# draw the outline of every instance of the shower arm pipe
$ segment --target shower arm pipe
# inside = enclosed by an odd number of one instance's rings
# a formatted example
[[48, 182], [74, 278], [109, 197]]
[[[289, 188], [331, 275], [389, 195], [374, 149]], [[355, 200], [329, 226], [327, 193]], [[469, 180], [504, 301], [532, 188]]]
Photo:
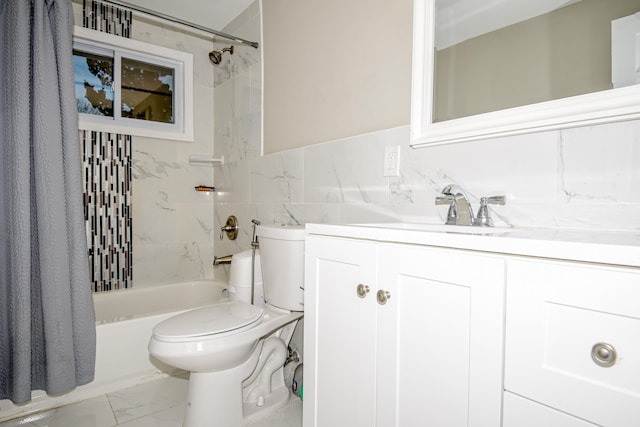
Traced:
[[260, 45], [258, 43], [241, 38], [222, 32], [171, 16], [132, 4], [118, 0], [100, 0], [101, 2], [110, 4], [148, 15], [192, 28], [230, 40], [246, 45], [250, 46], [257, 49]]

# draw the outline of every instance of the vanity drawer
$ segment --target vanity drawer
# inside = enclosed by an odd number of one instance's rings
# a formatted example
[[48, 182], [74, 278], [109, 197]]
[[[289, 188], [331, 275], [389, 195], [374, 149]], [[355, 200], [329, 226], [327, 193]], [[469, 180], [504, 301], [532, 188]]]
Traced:
[[505, 391], [503, 403], [503, 422], [502, 427], [597, 427], [597, 425], [587, 422], [567, 414]]
[[512, 260], [508, 263], [505, 368], [505, 389], [597, 424], [608, 426], [640, 426], [640, 273], [637, 269], [615, 268], [556, 262]]

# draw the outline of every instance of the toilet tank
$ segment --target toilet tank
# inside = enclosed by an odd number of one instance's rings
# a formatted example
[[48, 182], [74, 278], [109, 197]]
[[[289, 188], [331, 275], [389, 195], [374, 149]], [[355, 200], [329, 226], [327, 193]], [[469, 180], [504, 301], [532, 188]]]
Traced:
[[251, 296], [252, 292], [252, 262], [255, 268], [255, 286], [253, 290], [254, 295], [253, 304], [261, 308], [264, 304], [263, 287], [262, 276], [260, 250], [255, 250], [255, 259], [252, 248], [237, 253], [232, 256], [229, 278], [229, 297], [231, 301], [239, 301], [251, 304], [252, 302]]
[[265, 301], [273, 306], [292, 311], [303, 311], [304, 265], [304, 226], [272, 225], [259, 225], [256, 231], [259, 241], [262, 267], [264, 294]]

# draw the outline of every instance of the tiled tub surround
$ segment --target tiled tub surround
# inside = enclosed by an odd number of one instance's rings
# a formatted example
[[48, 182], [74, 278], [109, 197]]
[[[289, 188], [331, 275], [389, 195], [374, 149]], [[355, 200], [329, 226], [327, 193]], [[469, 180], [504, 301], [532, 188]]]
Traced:
[[[213, 69], [207, 54], [214, 47], [209, 37], [176, 25], [172, 25], [134, 14], [130, 35], [132, 39], [191, 53], [194, 59], [194, 142], [184, 142], [132, 136], [131, 166], [132, 172], [131, 194], [133, 287], [144, 287], [213, 277], [210, 265], [213, 255], [213, 196], [208, 193], [198, 193], [193, 190], [196, 185], [213, 185], [213, 168], [191, 166], [188, 161], [189, 155], [213, 155]], [[82, 25], [82, 0], [74, 0], [75, 24]]]
[[[240, 184], [249, 178], [250, 171], [249, 166], [251, 159], [259, 158], [261, 154], [262, 100], [262, 55], [261, 48], [256, 49], [237, 45], [233, 55], [224, 55], [221, 64], [214, 67], [214, 91], [213, 96], [215, 113], [213, 117], [214, 133], [214, 152], [216, 157], [225, 156], [225, 166], [214, 169], [214, 181], [215, 185], [213, 225], [215, 232], [215, 255], [222, 256], [235, 253], [248, 248], [252, 236], [251, 219], [264, 220], [248, 212], [244, 204], [249, 202], [245, 195], [238, 193], [231, 182]], [[254, 1], [247, 9], [223, 29], [224, 32], [261, 43], [261, 29], [260, 2]], [[226, 218], [230, 215], [237, 215], [240, 222], [238, 239], [231, 241], [227, 239], [218, 240], [220, 227], [226, 223]], [[215, 277], [220, 280], [228, 280], [228, 266], [222, 265], [214, 268]], [[224, 39], [213, 43], [217, 49], [228, 44]], [[242, 206], [237, 204], [229, 205], [230, 200], [243, 201]]]
[[0, 400], [0, 421], [97, 396], [164, 377], [178, 370], [150, 358], [147, 347], [154, 325], [182, 311], [214, 303], [222, 298], [222, 291], [227, 285], [209, 280], [196, 281], [164, 285], [158, 288], [144, 287], [94, 294], [94, 304], [96, 312], [96, 334], [97, 338], [96, 359], [96, 372], [94, 381], [71, 392], [60, 396], [48, 396], [40, 391], [34, 392], [33, 399], [29, 404], [17, 406], [6, 400]]

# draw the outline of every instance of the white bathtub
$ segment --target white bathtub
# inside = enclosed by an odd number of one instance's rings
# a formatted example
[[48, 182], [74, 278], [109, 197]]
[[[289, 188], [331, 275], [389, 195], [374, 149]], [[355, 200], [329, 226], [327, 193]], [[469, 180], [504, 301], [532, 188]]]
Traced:
[[96, 374], [93, 382], [64, 395], [51, 397], [39, 391], [34, 392], [32, 401], [28, 404], [16, 406], [7, 400], [0, 400], [0, 422], [5, 420], [100, 395], [156, 379], [174, 372], [172, 368], [150, 358], [147, 347], [153, 326], [163, 320], [180, 312], [200, 306], [211, 304], [221, 299], [226, 284], [212, 281], [197, 281], [94, 294], [94, 304], [96, 315], [97, 349], [96, 356]]

